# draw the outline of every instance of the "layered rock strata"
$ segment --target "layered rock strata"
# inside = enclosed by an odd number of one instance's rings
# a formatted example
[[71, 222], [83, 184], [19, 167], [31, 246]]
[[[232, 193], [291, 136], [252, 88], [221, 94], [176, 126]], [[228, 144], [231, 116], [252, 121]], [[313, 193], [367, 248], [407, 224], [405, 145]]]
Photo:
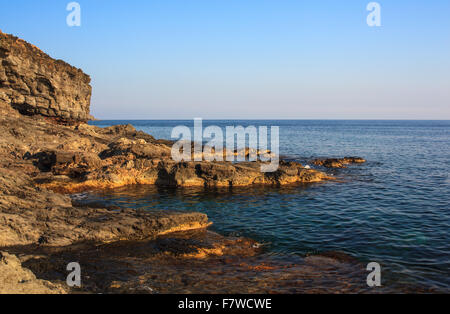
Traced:
[[3, 105], [10, 106], [25, 115], [40, 115], [57, 119], [61, 121], [70, 122], [86, 121], [91, 119], [89, 112], [91, 94], [90, 77], [78, 69], [60, 60], [55, 60], [36, 47], [16, 37], [9, 35], [0, 32], [0, 101]]

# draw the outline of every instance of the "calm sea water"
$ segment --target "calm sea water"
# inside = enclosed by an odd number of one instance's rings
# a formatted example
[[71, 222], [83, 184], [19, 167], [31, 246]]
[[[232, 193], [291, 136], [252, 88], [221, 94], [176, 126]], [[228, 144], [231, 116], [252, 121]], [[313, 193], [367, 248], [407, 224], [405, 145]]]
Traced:
[[[204, 126], [217, 125], [222, 127], [234, 125], [274, 125], [280, 127], [280, 150], [287, 158], [304, 163], [314, 157], [330, 157], [361, 156], [368, 160], [367, 164], [351, 166], [347, 169], [327, 171], [342, 179], [338, 182], [282, 187], [235, 188], [226, 190], [168, 189], [150, 187], [134, 188], [85, 195], [87, 201], [100, 200], [108, 204], [155, 210], [197, 211], [206, 213], [214, 223], [214, 230], [225, 235], [241, 235], [250, 237], [266, 244], [268, 254], [283, 256], [293, 254], [301, 255], [327, 251], [341, 251], [349, 254], [364, 262], [377, 262], [382, 265], [385, 283], [408, 284], [424, 287], [434, 287], [442, 291], [450, 292], [450, 121], [232, 121], [204, 121]], [[130, 124], [158, 138], [170, 139], [172, 128], [178, 125], [194, 126], [191, 121], [98, 121], [92, 123], [101, 127], [119, 124]]]

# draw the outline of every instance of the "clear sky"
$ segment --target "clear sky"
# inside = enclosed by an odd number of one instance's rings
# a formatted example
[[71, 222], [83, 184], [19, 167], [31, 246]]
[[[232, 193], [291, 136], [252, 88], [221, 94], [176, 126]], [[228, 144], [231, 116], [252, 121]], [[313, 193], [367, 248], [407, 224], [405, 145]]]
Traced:
[[450, 119], [450, 0], [380, 0], [382, 27], [369, 27], [366, 22], [368, 0], [327, 1], [323, 0], [168, 0], [78, 0], [81, 7], [81, 27], [68, 27], [66, 21], [68, 0], [0, 0], [0, 29], [31, 42], [55, 58], [62, 59], [82, 69], [92, 77], [93, 92], [91, 112], [99, 119], [190, 119], [196, 117], [217, 119]]

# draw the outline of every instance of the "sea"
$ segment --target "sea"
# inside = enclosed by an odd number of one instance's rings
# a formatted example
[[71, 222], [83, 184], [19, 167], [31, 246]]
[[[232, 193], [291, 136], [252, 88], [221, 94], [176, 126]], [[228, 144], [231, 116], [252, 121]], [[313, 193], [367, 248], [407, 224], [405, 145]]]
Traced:
[[[272, 186], [220, 189], [204, 189], [132, 187], [109, 191], [90, 192], [84, 195], [84, 200], [150, 211], [159, 210], [193, 211], [206, 213], [214, 225], [210, 228], [221, 235], [249, 237], [264, 244], [266, 254], [283, 257], [295, 255], [304, 256], [332, 251], [345, 253], [364, 263], [376, 262], [382, 267], [382, 285], [410, 285], [450, 293], [450, 121], [293, 120], [204, 120], [203, 126], [220, 126], [224, 131], [227, 126], [279, 126], [280, 153], [284, 158], [317, 168], [311, 162], [313, 158], [356, 156], [365, 158], [367, 163], [352, 165], [345, 169], [326, 169], [328, 173], [334, 175], [338, 179], [329, 182], [276, 187]], [[90, 123], [100, 127], [122, 124], [129, 124], [158, 138], [176, 140], [171, 138], [173, 128], [177, 126], [193, 127], [194, 120], [116, 120], [112, 121], [95, 121]]]

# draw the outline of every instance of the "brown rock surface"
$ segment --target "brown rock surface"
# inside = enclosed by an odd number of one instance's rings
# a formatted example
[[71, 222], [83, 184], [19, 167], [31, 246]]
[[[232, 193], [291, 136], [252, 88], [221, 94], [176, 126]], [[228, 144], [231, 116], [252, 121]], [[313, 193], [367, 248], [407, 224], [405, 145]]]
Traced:
[[117, 241], [124, 239], [142, 239], [181, 230], [188, 230], [207, 227], [209, 223], [206, 215], [198, 213], [140, 213], [132, 210], [120, 209], [86, 208], [73, 207], [69, 197], [49, 191], [36, 188], [31, 180], [26, 174], [0, 168], [0, 247], [16, 245], [37, 244], [55, 246], [62, 246], [84, 241], [105, 242]]
[[29, 270], [23, 267], [19, 259], [15, 256], [4, 252], [0, 252], [0, 294], [64, 294], [68, 292], [62, 284], [57, 284], [47, 281], [37, 279], [35, 275]]
[[346, 165], [357, 163], [364, 163], [367, 161], [362, 158], [358, 157], [346, 157], [338, 159], [336, 158], [320, 159], [315, 159], [312, 163], [318, 166], [322, 166], [328, 168], [346, 168]]
[[11, 106], [23, 114], [30, 115], [39, 115], [56, 118], [65, 121], [86, 121], [91, 119], [89, 112], [91, 94], [90, 77], [78, 69], [60, 60], [54, 60], [36, 47], [16, 37], [9, 35], [0, 32], [0, 105]]

